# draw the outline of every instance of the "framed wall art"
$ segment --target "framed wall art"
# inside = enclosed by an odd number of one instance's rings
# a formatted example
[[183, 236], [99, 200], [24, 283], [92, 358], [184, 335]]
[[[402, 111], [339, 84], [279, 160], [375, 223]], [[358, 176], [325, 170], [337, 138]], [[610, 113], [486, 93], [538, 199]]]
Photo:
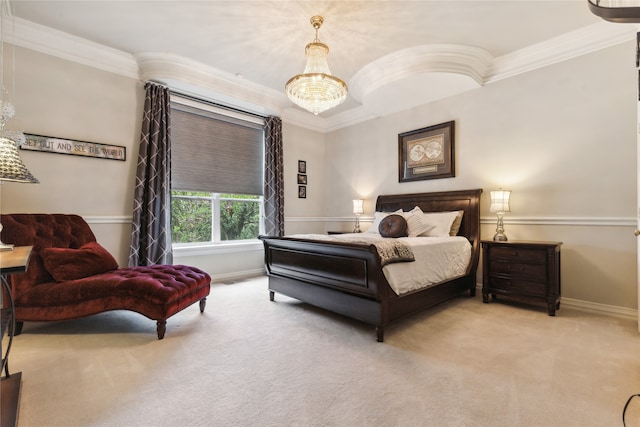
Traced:
[[301, 198], [306, 198], [307, 196], [306, 186], [302, 185], [299, 185], [298, 188], [298, 197]]
[[305, 174], [307, 173], [306, 162], [307, 161], [302, 160], [298, 160], [298, 173]]
[[398, 141], [399, 182], [405, 182], [421, 180], [455, 177], [455, 158], [454, 121], [448, 122], [399, 134]]
[[297, 180], [298, 184], [307, 185], [307, 175], [305, 174], [298, 174], [297, 176]]

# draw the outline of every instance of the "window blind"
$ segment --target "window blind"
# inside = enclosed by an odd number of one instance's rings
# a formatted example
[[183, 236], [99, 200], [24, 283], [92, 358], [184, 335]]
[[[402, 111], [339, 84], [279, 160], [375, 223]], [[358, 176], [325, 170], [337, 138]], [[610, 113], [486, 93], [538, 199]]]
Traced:
[[223, 193], [263, 195], [263, 127], [259, 124], [197, 108], [172, 102], [171, 106], [172, 172], [172, 188], [177, 190], [200, 191]]

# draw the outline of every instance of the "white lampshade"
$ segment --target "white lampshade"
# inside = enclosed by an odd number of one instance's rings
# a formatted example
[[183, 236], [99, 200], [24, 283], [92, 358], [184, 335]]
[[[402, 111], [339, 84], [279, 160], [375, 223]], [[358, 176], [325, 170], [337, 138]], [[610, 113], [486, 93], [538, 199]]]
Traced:
[[490, 192], [491, 202], [490, 208], [490, 212], [510, 212], [510, 203], [509, 205], [511, 191], [499, 189]]
[[353, 213], [356, 214], [363, 214], [363, 204], [364, 200], [362, 199], [353, 199]]

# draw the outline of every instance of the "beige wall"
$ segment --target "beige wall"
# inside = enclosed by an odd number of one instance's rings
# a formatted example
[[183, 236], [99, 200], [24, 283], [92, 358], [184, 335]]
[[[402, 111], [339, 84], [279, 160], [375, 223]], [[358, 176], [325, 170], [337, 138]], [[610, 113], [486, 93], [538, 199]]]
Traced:
[[[509, 239], [563, 240], [563, 298], [635, 310], [637, 306], [635, 240], [633, 234], [636, 204], [636, 83], [634, 42], [625, 44], [507, 79], [455, 97], [322, 135], [284, 122], [285, 199], [286, 233], [352, 229], [351, 199], [358, 195], [365, 198], [365, 220], [371, 217], [376, 194], [419, 192], [482, 187], [485, 191], [482, 206], [483, 238], [492, 238], [496, 219], [488, 210], [488, 191], [501, 186], [512, 190], [512, 212], [506, 216], [506, 228]], [[16, 47], [16, 116], [7, 127], [31, 133], [126, 146], [127, 162], [22, 151], [23, 160], [42, 184], [5, 184], [0, 187], [0, 212], [71, 212], [86, 216], [100, 242], [125, 265], [129, 241], [132, 192], [143, 102], [142, 82]], [[456, 120], [456, 178], [398, 184], [397, 157], [397, 134], [450, 120]], [[205, 254], [189, 253], [176, 256], [176, 262], [200, 266], [219, 278], [262, 269], [262, 253], [259, 247], [246, 253]], [[307, 160], [308, 180], [308, 199], [297, 199], [297, 160]]]
[[15, 48], [16, 80], [15, 96], [16, 116], [7, 123], [7, 129], [17, 129], [27, 133], [122, 146], [126, 146], [126, 162], [41, 152], [21, 151], [21, 157], [34, 176], [39, 179], [40, 184], [26, 184], [6, 183], [0, 186], [0, 209], [2, 213], [76, 213], [90, 220], [99, 241], [116, 256], [121, 265], [126, 264], [131, 226], [130, 222], [134, 179], [144, 92], [140, 82], [25, 49]]
[[[332, 188], [332, 195], [326, 199], [326, 210], [334, 215], [350, 218], [350, 199], [358, 193], [366, 198], [365, 216], [372, 216], [376, 194], [419, 192], [483, 187], [482, 214], [484, 221], [482, 238], [491, 239], [495, 231], [495, 216], [489, 212], [489, 191], [501, 187], [512, 190], [511, 213], [506, 215], [506, 233], [510, 239], [555, 240], [563, 242], [562, 254], [563, 297], [594, 303], [633, 309], [637, 307], [636, 241], [633, 236], [636, 204], [636, 113], [637, 79], [634, 43], [628, 43], [497, 82], [464, 94], [390, 116], [340, 130], [327, 135], [327, 188]], [[456, 121], [456, 178], [403, 183], [398, 183], [397, 140], [399, 133], [451, 120]]]

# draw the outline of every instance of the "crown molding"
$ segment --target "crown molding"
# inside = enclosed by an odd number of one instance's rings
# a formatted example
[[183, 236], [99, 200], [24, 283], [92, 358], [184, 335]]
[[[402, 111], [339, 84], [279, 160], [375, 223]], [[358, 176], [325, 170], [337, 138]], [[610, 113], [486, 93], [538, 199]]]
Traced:
[[112, 73], [139, 80], [139, 68], [133, 56], [127, 53], [96, 43], [44, 26], [16, 17], [13, 21], [13, 31], [7, 31], [3, 36], [5, 41], [11, 44], [70, 61]]
[[622, 25], [601, 21], [577, 30], [572, 31], [540, 43], [535, 44], [512, 53], [496, 58], [489, 69], [485, 78], [485, 84], [487, 84], [567, 60], [636, 39], [636, 34], [640, 27], [636, 25]]
[[[16, 17], [13, 21], [13, 32], [4, 35], [6, 42], [42, 53], [127, 77], [144, 81], [153, 80], [164, 82], [177, 89], [262, 114], [281, 115], [285, 122], [320, 132], [330, 132], [381, 116], [384, 112], [372, 112], [361, 106], [327, 117], [320, 117], [295, 109], [284, 94], [194, 61], [179, 56], [157, 53], [144, 53], [133, 55]], [[379, 88], [401, 76], [410, 78], [428, 71], [443, 71], [468, 77], [480, 86], [626, 42], [634, 40], [639, 26], [634, 24], [618, 24], [602, 21], [491, 60], [490, 55], [467, 46], [449, 45], [422, 46], [416, 49], [408, 49], [389, 55], [366, 66], [352, 79], [353, 93], [358, 100], [373, 88]], [[380, 65], [390, 65], [390, 58], [401, 58], [406, 68], [396, 66], [393, 73], [380, 69]], [[453, 57], [449, 59], [444, 58], [447, 46], [453, 49]]]
[[151, 80], [167, 84], [171, 88], [184, 92], [215, 100], [237, 108], [242, 108], [252, 112], [264, 115], [280, 115], [282, 111], [289, 103], [285, 94], [243, 79], [237, 76], [178, 55], [163, 53], [141, 53], [133, 56], [139, 68], [140, 79], [147, 81]]

